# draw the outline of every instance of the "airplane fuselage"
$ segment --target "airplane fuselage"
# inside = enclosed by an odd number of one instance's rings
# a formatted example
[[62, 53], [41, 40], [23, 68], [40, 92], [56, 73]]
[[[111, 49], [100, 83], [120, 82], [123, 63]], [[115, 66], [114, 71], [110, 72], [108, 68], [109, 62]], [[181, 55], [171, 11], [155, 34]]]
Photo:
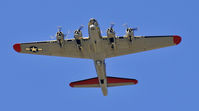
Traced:
[[105, 59], [100, 53], [103, 48], [101, 48], [102, 46], [102, 38], [100, 28], [99, 29], [98, 24], [96, 20], [95, 19], [91, 19], [89, 22], [88, 26], [89, 40], [90, 38], [91, 47], [93, 47], [93, 56], [95, 67], [97, 73], [100, 86], [102, 90], [104, 96], [108, 95], [107, 94], [107, 85], [106, 72], [105, 63]]

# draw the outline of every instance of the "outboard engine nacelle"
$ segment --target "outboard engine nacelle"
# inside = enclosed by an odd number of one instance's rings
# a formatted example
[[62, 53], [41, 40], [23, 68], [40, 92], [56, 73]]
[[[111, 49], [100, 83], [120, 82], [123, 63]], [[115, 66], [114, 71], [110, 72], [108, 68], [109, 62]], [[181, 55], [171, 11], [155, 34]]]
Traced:
[[128, 28], [126, 29], [126, 33], [125, 37], [128, 37], [130, 41], [132, 41], [134, 37], [134, 31], [138, 29], [136, 28]]
[[114, 24], [111, 24], [110, 28], [107, 29], [107, 37], [110, 38], [115, 38], [115, 32], [113, 28]]
[[114, 32], [113, 28], [109, 28], [108, 30], [107, 28], [107, 37], [110, 38], [114, 38], [115, 36], [115, 30]]
[[63, 32], [60, 31], [62, 30], [59, 30], [56, 35], [56, 37], [57, 41], [61, 48], [62, 47], [64, 46], [64, 36]]

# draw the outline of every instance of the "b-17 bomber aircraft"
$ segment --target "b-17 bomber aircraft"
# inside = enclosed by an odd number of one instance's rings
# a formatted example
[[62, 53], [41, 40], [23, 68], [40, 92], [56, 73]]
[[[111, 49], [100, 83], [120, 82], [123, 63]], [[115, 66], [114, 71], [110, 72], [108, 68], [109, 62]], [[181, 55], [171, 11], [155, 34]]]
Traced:
[[81, 27], [74, 32], [74, 39], [64, 39], [65, 35], [60, 28], [56, 34], [56, 40], [44, 41], [39, 42], [21, 43], [14, 44], [13, 47], [17, 52], [22, 53], [41, 55], [56, 56], [69, 57], [76, 58], [93, 59], [97, 74], [97, 77], [70, 83], [70, 87], [97, 87], [101, 88], [104, 96], [106, 96], [108, 92], [107, 91], [107, 87], [119, 86], [128, 85], [132, 85], [137, 84], [138, 81], [135, 79], [122, 78], [114, 77], [110, 77], [106, 75], [106, 68], [105, 59], [108, 58], [129, 54], [160, 48], [164, 47], [178, 45], [181, 41], [181, 37], [176, 35], [160, 36], [134, 36], [134, 32], [137, 28], [127, 28], [125, 36], [116, 36], [112, 25], [107, 31], [107, 36], [102, 36], [97, 20], [93, 18], [91, 18], [88, 24], [88, 37], [82, 37]]

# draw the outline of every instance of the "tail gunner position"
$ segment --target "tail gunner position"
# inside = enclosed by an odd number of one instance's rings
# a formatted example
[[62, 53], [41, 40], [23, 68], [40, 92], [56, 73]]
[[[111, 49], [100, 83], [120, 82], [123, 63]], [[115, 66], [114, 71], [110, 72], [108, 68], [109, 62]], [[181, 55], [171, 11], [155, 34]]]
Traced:
[[107, 87], [119, 86], [128, 85], [132, 85], [137, 84], [137, 80], [133, 79], [113, 77], [106, 76], [106, 68], [105, 59], [107, 58], [125, 55], [155, 49], [161, 48], [165, 47], [178, 45], [181, 41], [181, 37], [176, 35], [156, 36], [134, 36], [134, 32], [137, 28], [131, 28], [127, 27], [125, 36], [116, 36], [113, 27], [113, 23], [107, 30], [107, 36], [102, 36], [98, 23], [96, 19], [91, 18], [88, 24], [88, 31], [89, 37], [83, 37], [81, 30], [84, 26], [80, 26], [80, 28], [74, 31], [74, 39], [63, 39], [67, 35], [62, 32], [60, 26], [56, 35], [56, 40], [25, 43], [20, 43], [14, 44], [13, 48], [19, 53], [23, 53], [41, 55], [58, 56], [67, 57], [80, 58], [89, 59], [93, 59], [97, 73], [97, 77], [70, 83], [70, 87], [100, 87], [105, 97], [108, 94]]

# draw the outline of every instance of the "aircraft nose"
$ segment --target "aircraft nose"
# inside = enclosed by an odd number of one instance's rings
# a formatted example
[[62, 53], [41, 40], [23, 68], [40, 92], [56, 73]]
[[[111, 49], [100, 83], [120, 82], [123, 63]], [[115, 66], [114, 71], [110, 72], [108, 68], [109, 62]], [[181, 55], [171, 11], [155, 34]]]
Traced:
[[90, 29], [93, 30], [95, 30], [96, 26], [92, 24], [91, 26], [90, 24]]
[[96, 19], [92, 18], [91, 17], [90, 21], [96, 21]]
[[91, 18], [89, 22], [91, 24], [97, 24], [97, 20], [93, 18]]
[[13, 47], [16, 52], [21, 52], [21, 47], [19, 43], [15, 44], [14, 43]]

